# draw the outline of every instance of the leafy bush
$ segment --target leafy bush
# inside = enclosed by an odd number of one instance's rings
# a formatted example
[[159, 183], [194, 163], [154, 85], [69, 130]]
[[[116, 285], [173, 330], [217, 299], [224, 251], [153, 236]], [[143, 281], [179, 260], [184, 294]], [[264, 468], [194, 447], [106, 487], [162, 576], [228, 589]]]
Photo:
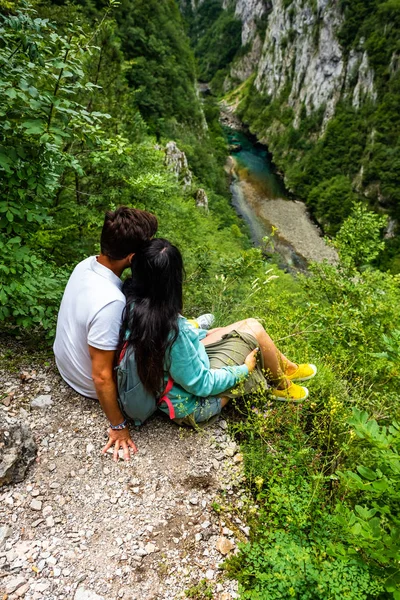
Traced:
[[359, 560], [346, 558], [332, 559], [326, 555], [320, 540], [308, 540], [300, 534], [281, 530], [265, 534], [252, 544], [241, 547], [240, 559], [231, 559], [227, 572], [237, 577], [241, 586], [241, 598], [251, 600], [273, 600], [295, 598], [303, 600], [341, 600], [345, 598], [351, 600], [366, 600], [379, 594], [383, 589], [382, 585], [373, 581], [366, 567]]
[[380, 569], [386, 569], [386, 591], [393, 592], [393, 596], [396, 600], [400, 599], [400, 575], [396, 563], [400, 557], [400, 424], [395, 421], [389, 426], [379, 426], [375, 419], [370, 419], [368, 413], [354, 408], [352, 417], [349, 421], [352, 435], [358, 439], [357, 449], [360, 463], [355, 471], [349, 470], [339, 473], [342, 484], [349, 495], [347, 503], [352, 500], [350, 507], [339, 503], [337, 507], [338, 521], [342, 526], [348, 542], [354, 547], [358, 547], [362, 553], [364, 560], [371, 563]]

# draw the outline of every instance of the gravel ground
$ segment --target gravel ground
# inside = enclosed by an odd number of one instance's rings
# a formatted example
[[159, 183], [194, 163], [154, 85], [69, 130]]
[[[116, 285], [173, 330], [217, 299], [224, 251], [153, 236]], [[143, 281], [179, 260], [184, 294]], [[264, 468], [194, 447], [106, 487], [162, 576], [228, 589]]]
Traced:
[[[66, 386], [51, 363], [21, 375], [19, 367], [15, 372], [0, 371], [0, 402], [10, 416], [20, 416], [28, 421], [38, 446], [37, 458], [23, 482], [0, 488], [0, 599], [5, 600], [24, 599], [85, 600], [120, 599], [140, 600], [186, 598], [185, 592], [204, 579], [215, 600], [226, 600], [239, 597], [236, 583], [225, 579], [221, 566], [224, 556], [236, 551], [238, 540], [245, 541], [248, 530], [241, 517], [249, 501], [243, 488], [242, 458], [227, 432], [227, 423], [222, 419], [201, 433], [179, 428], [162, 416], [157, 416], [140, 429], [132, 433], [139, 450], [129, 463], [113, 461], [110, 455], [101, 455], [100, 451], [106, 440], [106, 421], [99, 405], [79, 396]], [[41, 395], [51, 396], [49, 408], [33, 408], [30, 403]]]

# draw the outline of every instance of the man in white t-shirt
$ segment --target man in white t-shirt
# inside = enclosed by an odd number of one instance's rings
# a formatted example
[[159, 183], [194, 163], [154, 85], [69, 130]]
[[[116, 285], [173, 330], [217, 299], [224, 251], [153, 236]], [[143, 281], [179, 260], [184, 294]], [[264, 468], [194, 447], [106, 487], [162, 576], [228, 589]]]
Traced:
[[98, 399], [110, 423], [109, 438], [103, 452], [114, 446], [114, 459], [117, 460], [119, 447], [123, 449], [125, 459], [129, 460], [129, 447], [136, 451], [136, 447], [130, 436], [129, 429], [118, 404], [114, 368], [115, 352], [119, 342], [119, 331], [125, 303], [125, 298], [121, 290], [122, 284], [120, 277], [125, 268], [129, 267], [133, 256], [142, 243], [152, 238], [157, 230], [157, 220], [155, 216], [145, 211], [121, 206], [115, 211], [110, 211], [106, 214], [101, 236], [101, 255], [87, 258], [76, 266], [67, 284], [61, 304], [57, 324], [56, 338], [53, 347], [59, 372], [65, 381], [75, 390], [82, 395], [91, 398]]

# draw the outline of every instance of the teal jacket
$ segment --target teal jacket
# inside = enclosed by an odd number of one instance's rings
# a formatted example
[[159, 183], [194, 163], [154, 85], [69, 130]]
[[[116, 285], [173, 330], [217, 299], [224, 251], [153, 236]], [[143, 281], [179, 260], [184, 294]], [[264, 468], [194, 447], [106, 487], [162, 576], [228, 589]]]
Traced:
[[[170, 371], [165, 373], [165, 384], [167, 384], [168, 376], [172, 377], [174, 384], [168, 396], [174, 406], [176, 418], [182, 418], [192, 413], [197, 407], [199, 399], [219, 395], [235, 386], [238, 382], [250, 373], [246, 365], [224, 367], [217, 369], [210, 368], [210, 362], [204, 346], [201, 341], [206, 335], [206, 331], [194, 327], [181, 315], [178, 320], [179, 334], [171, 348], [168, 362]], [[169, 414], [168, 406], [163, 402], [160, 406], [161, 410]]]

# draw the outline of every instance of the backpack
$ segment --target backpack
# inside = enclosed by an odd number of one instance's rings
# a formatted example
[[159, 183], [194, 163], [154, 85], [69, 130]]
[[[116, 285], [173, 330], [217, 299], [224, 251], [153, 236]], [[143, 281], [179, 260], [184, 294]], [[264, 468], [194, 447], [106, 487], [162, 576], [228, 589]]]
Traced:
[[142, 425], [157, 409], [158, 404], [164, 402], [168, 405], [170, 418], [174, 420], [175, 416], [174, 408], [168, 396], [173, 384], [173, 379], [169, 377], [167, 385], [164, 391], [159, 399], [146, 390], [138, 375], [134, 351], [126, 342], [123, 347], [116, 370], [117, 374], [118, 399], [120, 407], [124, 415], [133, 421], [138, 426]]

